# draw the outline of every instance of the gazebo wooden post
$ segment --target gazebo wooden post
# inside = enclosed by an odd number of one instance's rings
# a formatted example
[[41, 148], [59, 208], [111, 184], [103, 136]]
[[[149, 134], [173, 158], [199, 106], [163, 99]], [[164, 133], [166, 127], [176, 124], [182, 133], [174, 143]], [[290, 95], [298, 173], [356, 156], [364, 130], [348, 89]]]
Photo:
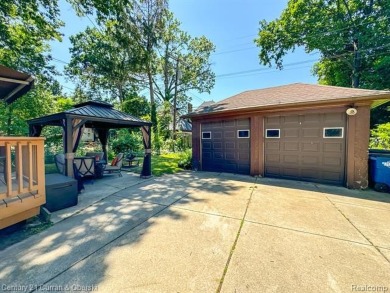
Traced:
[[65, 122], [65, 135], [64, 150], [66, 163], [65, 174], [69, 177], [73, 177], [73, 162], [74, 158], [73, 147], [73, 132], [72, 119], [68, 117], [66, 117]]

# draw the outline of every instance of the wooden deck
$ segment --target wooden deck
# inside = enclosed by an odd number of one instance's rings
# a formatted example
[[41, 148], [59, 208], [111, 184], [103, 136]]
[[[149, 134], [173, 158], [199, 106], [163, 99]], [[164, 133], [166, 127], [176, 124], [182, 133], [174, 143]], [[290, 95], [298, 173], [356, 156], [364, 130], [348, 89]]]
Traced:
[[44, 138], [14, 137], [0, 137], [0, 229], [1, 229], [21, 221], [39, 214], [40, 206], [45, 203], [45, 187], [44, 164]]

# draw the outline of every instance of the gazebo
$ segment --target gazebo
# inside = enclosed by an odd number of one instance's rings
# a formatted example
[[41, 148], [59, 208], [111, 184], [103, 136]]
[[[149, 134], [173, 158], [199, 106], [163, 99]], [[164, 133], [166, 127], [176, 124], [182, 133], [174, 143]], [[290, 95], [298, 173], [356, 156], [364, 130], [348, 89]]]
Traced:
[[151, 127], [152, 123], [143, 120], [126, 113], [114, 109], [112, 105], [104, 102], [96, 101], [88, 101], [74, 106], [74, 108], [58, 113], [33, 119], [28, 121], [30, 136], [39, 137], [44, 126], [60, 126], [63, 130], [63, 134], [64, 150], [66, 162], [66, 174], [71, 177], [73, 173], [73, 159], [83, 132], [84, 128], [91, 128], [95, 129], [102, 147], [104, 154], [104, 158], [107, 162], [107, 150], [108, 134], [110, 129], [129, 128], [140, 127], [143, 135], [143, 142], [145, 151], [143, 165], [141, 173], [141, 177], [146, 178], [151, 176]]

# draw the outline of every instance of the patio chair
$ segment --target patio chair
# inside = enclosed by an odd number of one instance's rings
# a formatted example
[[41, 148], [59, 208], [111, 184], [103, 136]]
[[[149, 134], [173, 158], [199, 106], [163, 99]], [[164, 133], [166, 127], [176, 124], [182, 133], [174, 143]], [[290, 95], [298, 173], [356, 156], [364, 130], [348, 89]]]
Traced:
[[[63, 154], [57, 154], [54, 156], [54, 160], [58, 173], [65, 175], [65, 155]], [[75, 164], [73, 162], [73, 166], [74, 178], [77, 180], [78, 184], [78, 190], [79, 194], [84, 188], [84, 185], [82, 179], [82, 177], [79, 173], [77, 168]]]
[[123, 157], [124, 156], [123, 153], [119, 153], [116, 157], [112, 162], [111, 165], [106, 165], [106, 166], [104, 170], [105, 173], [110, 173], [108, 174], [115, 173], [119, 173], [119, 176], [122, 177], [121, 170], [122, 169]]
[[74, 163], [77, 170], [79, 174], [82, 178], [89, 178], [87, 177], [94, 178], [95, 176], [95, 157], [75, 157], [74, 159]]
[[94, 157], [95, 159], [95, 178], [99, 178], [97, 179], [103, 178], [103, 175], [105, 166], [107, 163], [104, 159], [104, 152], [87, 152], [85, 156], [88, 157]]

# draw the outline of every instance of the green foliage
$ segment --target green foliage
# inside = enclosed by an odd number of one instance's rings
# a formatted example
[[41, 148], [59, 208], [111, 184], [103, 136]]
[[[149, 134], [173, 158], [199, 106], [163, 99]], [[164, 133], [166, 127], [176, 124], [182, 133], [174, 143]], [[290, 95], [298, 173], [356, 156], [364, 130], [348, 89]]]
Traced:
[[141, 150], [143, 146], [142, 137], [141, 133], [138, 131], [130, 131], [126, 129], [122, 129], [117, 132], [116, 139], [115, 137], [112, 141], [111, 139], [111, 148], [116, 154], [121, 153], [127, 154], [131, 152], [137, 152]]
[[[192, 99], [189, 95], [189, 91], [195, 90], [200, 93], [205, 92], [210, 92], [215, 83], [215, 75], [211, 68], [210, 55], [215, 49], [213, 43], [203, 36], [197, 38], [193, 38], [187, 33], [180, 29], [181, 24], [174, 16], [172, 12], [166, 11], [163, 15], [165, 25], [159, 45], [157, 64], [157, 71], [153, 78], [155, 86], [155, 94], [161, 104], [159, 119], [161, 136], [165, 140], [173, 137], [174, 125], [176, 125], [178, 117], [186, 111], [188, 102]], [[173, 120], [176, 115], [176, 121]]]
[[177, 151], [182, 152], [187, 150], [190, 148], [190, 144], [189, 139], [191, 138], [187, 136], [182, 133], [178, 132], [176, 138], [177, 139], [173, 139], [169, 138], [165, 140], [162, 142], [162, 146], [161, 148], [163, 152], [173, 152]]
[[[62, 136], [63, 132], [62, 127], [58, 126], [47, 126], [42, 129], [42, 134], [45, 138], [45, 157], [52, 157], [56, 154], [63, 153], [63, 140]], [[74, 103], [71, 99], [60, 96], [55, 98], [55, 96], [51, 98], [53, 102], [51, 109], [45, 109], [45, 112], [38, 116], [47, 115], [53, 113], [61, 112], [66, 110], [72, 108]]]
[[[372, 109], [371, 108], [370, 123], [370, 127], [371, 129], [380, 124], [383, 124], [387, 122], [390, 122], [390, 102], [388, 102]], [[390, 137], [390, 132], [389, 135]]]
[[35, 0], [11, 0], [9, 1], [1, 1], [0, 6], [0, 64], [5, 65], [18, 70], [25, 71], [35, 76], [36, 80], [34, 89], [9, 106], [2, 103], [0, 105], [0, 115], [3, 119], [0, 120], [0, 133], [3, 135], [28, 135], [28, 128], [26, 120], [55, 112], [56, 106], [56, 96], [60, 95], [61, 87], [52, 79], [52, 75], [56, 73], [53, 66], [48, 64], [52, 57], [48, 53], [50, 48], [48, 44], [49, 41], [61, 40], [61, 35], [59, 29], [63, 24], [59, 19], [59, 10], [57, 1]]
[[162, 146], [161, 148], [164, 153], [174, 152], [176, 144], [176, 141], [170, 138], [166, 138], [168, 139], [163, 140]]
[[160, 108], [160, 110], [158, 114], [158, 121], [159, 129], [160, 129], [159, 133], [164, 141], [165, 141], [170, 138], [171, 138], [171, 134], [170, 129], [172, 125], [172, 115], [171, 106], [170, 102], [166, 101], [165, 101]]
[[377, 149], [385, 149], [390, 150], [390, 121], [389, 123], [381, 124], [371, 130], [370, 147], [370, 148]]
[[181, 151], [185, 151], [191, 148], [191, 144], [192, 136], [191, 136], [186, 133], [178, 132], [176, 136], [176, 143], [175, 150]]
[[[155, 105], [154, 94], [154, 86], [153, 75], [155, 71], [155, 52], [157, 45], [163, 26], [163, 21], [162, 16], [169, 5], [167, 0], [136, 0], [116, 1], [88, 0], [69, 0], [81, 15], [88, 14], [97, 16], [97, 23], [102, 27], [106, 27], [110, 26], [112, 33], [112, 38], [118, 44], [113, 52], [119, 59], [128, 56], [136, 57], [128, 60], [130, 66], [139, 65], [140, 72], [136, 71], [126, 72], [133, 83], [137, 81], [132, 73], [137, 72], [141, 74], [141, 80], [147, 83], [149, 87], [151, 105]], [[151, 114], [152, 122], [157, 117], [151, 108]], [[118, 67], [127, 66], [126, 62], [124, 62]], [[124, 85], [122, 84], [118, 89]]]
[[387, 78], [390, 74], [388, 51], [389, 50], [388, 37], [390, 22], [390, 1], [372, 1], [350, 0], [346, 1], [324, 0], [313, 1], [309, 0], [290, 0], [286, 8], [278, 19], [268, 22], [262, 19], [258, 37], [255, 41], [260, 48], [259, 58], [261, 63], [270, 66], [275, 63], [278, 69], [283, 67], [283, 57], [289, 52], [299, 46], [303, 46], [307, 52], [320, 51], [320, 60], [314, 68], [314, 72], [318, 77], [320, 83], [325, 84], [344, 86], [351, 86], [351, 76], [355, 86], [360, 83], [360, 87], [381, 89], [390, 88], [390, 80]]
[[205, 92], [210, 92], [215, 83], [215, 75], [211, 69], [210, 54], [215, 51], [215, 45], [204, 36], [193, 38], [187, 33], [180, 29], [181, 24], [170, 11], [165, 11], [164, 18], [165, 25], [161, 40], [159, 44], [161, 48], [158, 60], [158, 67], [157, 74], [154, 79], [156, 80], [156, 94], [161, 102], [168, 101], [172, 103], [175, 94], [176, 82], [176, 74], [179, 73], [177, 88], [178, 103], [187, 103], [191, 98], [186, 94], [191, 90], [195, 90], [200, 93]]
[[[154, 152], [159, 153], [163, 143], [166, 150], [182, 150], [186, 148], [183, 138], [172, 140], [172, 118], [173, 110], [180, 112], [190, 99], [187, 91], [210, 92], [215, 82], [215, 74], [211, 71], [210, 56], [216, 47], [204, 36], [194, 38], [180, 29], [180, 24], [168, 10], [168, 0], [136, 0], [114, 1], [90, 0], [69, 0], [81, 15], [87, 14], [97, 18], [98, 27], [88, 28], [84, 31], [71, 37], [71, 60], [66, 69], [66, 74], [78, 84], [71, 100], [61, 95], [62, 87], [52, 78], [57, 73], [51, 63], [49, 42], [61, 39], [60, 29], [63, 24], [59, 18], [58, 1], [34, 0], [11, 0], [0, 3], [0, 63], [16, 69], [26, 71], [36, 76], [35, 88], [10, 106], [0, 103], [0, 135], [28, 135], [27, 120], [69, 109], [75, 104], [92, 99], [120, 102], [116, 105], [120, 109], [135, 116], [151, 120], [153, 124], [152, 136]], [[111, 143], [115, 152], [134, 150], [143, 146], [140, 133], [121, 131]], [[46, 157], [62, 152], [62, 127], [44, 127], [42, 135], [46, 137]], [[150, 92], [150, 103], [138, 93], [147, 87]], [[173, 107], [173, 98], [177, 92], [177, 106]], [[81, 144], [79, 152], [91, 146]]]
[[[215, 75], [211, 69], [210, 56], [216, 47], [204, 36], [193, 38], [188, 34], [180, 29], [180, 24], [168, 9], [167, 0], [135, 0], [112, 2], [106, 2], [99, 0], [71, 0], [80, 14], [88, 14], [96, 16], [100, 28], [89, 28], [84, 32], [71, 37], [72, 47], [72, 59], [67, 69], [67, 74], [72, 78], [79, 81], [80, 89], [77, 96], [83, 98], [85, 93], [90, 93], [95, 99], [108, 99], [113, 100], [119, 98], [122, 110], [138, 116], [145, 116], [145, 110], [149, 108], [151, 121], [153, 125], [154, 145], [155, 150], [160, 151], [160, 137], [165, 140], [171, 137], [173, 111], [167, 112], [168, 108], [174, 108], [179, 111], [186, 109], [187, 103], [191, 99], [188, 93], [191, 89], [200, 92], [210, 92], [215, 83]], [[150, 107], [146, 107], [145, 103], [137, 98], [135, 93], [143, 87], [148, 87], [150, 98]], [[173, 106], [173, 98], [177, 92], [177, 104]]]
[[178, 163], [178, 167], [188, 170], [190, 170], [192, 167], [192, 149], [189, 149], [184, 152], [183, 151], [182, 157]]
[[46, 84], [39, 84], [31, 91], [10, 105], [6, 105], [5, 103], [0, 103], [0, 116], [4, 118], [0, 120], [0, 133], [7, 136], [11, 135], [28, 136], [28, 127], [26, 120], [34, 118], [51, 113], [56, 110], [56, 104], [53, 96]]
[[128, 43], [124, 47], [120, 42], [116, 26], [111, 22], [102, 23], [101, 29], [93, 28], [88, 27], [85, 31], [71, 37], [70, 40], [72, 44], [70, 51], [72, 55], [70, 63], [66, 68], [67, 75], [74, 80], [79, 82], [89, 89], [89, 93], [94, 93], [92, 97], [99, 98], [107, 98], [113, 100], [119, 100], [122, 106], [126, 95], [133, 92], [134, 88], [140, 80], [138, 80], [137, 74], [139, 74], [142, 61], [141, 50], [136, 42]]
[[147, 117], [150, 113], [150, 105], [146, 99], [145, 97], [141, 97], [135, 94], [132, 94], [127, 96], [122, 106], [122, 111], [131, 114], [136, 117]]
[[61, 112], [72, 108], [74, 104], [74, 103], [71, 99], [63, 97], [58, 97], [57, 100], [56, 110], [59, 112]]
[[44, 74], [46, 79], [49, 73], [53, 73], [53, 67], [49, 66], [48, 61], [52, 58], [47, 53], [49, 48], [48, 41], [61, 40], [59, 29], [63, 24], [59, 19], [59, 11], [57, 1], [35, 0], [11, 0], [9, 1], [1, 1], [0, 6], [0, 63], [15, 69], [26, 71], [35, 75]]

